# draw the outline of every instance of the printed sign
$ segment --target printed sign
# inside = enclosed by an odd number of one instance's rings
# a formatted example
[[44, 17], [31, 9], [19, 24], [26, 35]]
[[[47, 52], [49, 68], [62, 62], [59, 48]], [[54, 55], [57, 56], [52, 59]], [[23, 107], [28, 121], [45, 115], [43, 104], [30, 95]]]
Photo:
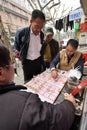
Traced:
[[82, 11], [80, 10], [81, 9], [77, 10], [73, 12], [69, 15], [69, 21], [72, 21], [76, 19], [80, 19], [82, 15]]

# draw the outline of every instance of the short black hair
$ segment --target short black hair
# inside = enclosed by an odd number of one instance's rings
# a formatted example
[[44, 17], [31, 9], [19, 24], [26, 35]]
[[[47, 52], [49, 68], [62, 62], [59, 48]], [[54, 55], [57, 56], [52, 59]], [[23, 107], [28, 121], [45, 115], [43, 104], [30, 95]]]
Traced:
[[8, 66], [11, 60], [10, 56], [10, 52], [8, 48], [1, 42], [0, 43], [0, 67], [5, 67], [7, 64]]
[[69, 39], [67, 43], [67, 46], [70, 45], [76, 49], [78, 48], [79, 42], [77, 40], [73, 39]]
[[32, 14], [32, 18], [31, 16], [32, 20], [34, 20], [39, 17], [40, 18], [44, 20], [45, 22], [45, 14], [41, 11], [37, 9], [33, 10]]

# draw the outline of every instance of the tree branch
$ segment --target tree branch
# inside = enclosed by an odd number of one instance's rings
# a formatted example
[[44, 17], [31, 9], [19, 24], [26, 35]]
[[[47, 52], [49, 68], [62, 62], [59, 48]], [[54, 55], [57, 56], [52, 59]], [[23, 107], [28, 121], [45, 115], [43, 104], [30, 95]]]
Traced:
[[32, 8], [32, 9], [36, 9], [35, 8], [33, 4], [35, 4], [30, 1], [31, 0], [27, 0], [30, 5]]
[[40, 8], [42, 11], [42, 7], [39, 0], [37, 0]]
[[60, 2], [56, 3], [50, 7], [50, 9], [60, 4]]
[[54, 0], [50, 0], [43, 8], [42, 6], [42, 10], [53, 1]]

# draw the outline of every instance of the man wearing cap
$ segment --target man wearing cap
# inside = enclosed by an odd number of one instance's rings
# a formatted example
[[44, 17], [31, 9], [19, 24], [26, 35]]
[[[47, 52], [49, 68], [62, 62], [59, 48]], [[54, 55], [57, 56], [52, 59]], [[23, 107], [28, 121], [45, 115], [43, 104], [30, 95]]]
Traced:
[[59, 51], [59, 44], [54, 38], [53, 40], [54, 31], [53, 33], [53, 28], [49, 27], [46, 29], [45, 36], [45, 38], [43, 48], [43, 56], [44, 66], [44, 70], [47, 68], [49, 68], [50, 63]]

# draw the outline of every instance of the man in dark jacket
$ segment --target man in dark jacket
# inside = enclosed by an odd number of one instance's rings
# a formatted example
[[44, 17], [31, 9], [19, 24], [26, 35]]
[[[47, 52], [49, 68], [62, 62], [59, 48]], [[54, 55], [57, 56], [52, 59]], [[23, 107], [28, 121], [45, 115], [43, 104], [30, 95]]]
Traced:
[[52, 27], [48, 27], [46, 30], [45, 35], [45, 39], [43, 45], [43, 55], [44, 67], [44, 71], [45, 69], [50, 67], [50, 63], [59, 51], [59, 45], [58, 41], [57, 41], [54, 39], [53, 38], [54, 34], [53, 29]]
[[18, 29], [15, 36], [15, 40], [14, 45], [16, 50], [15, 53], [16, 51], [16, 56], [22, 60], [23, 70], [24, 76], [24, 80], [25, 82], [31, 79], [33, 76], [38, 74], [41, 73], [41, 66], [42, 60], [41, 55], [42, 57], [41, 53], [42, 45], [44, 37], [44, 35], [41, 30], [43, 27], [45, 23], [45, 17], [44, 13], [39, 10], [34, 10], [32, 13], [30, 24], [30, 27], [26, 27]]
[[55, 105], [46, 102], [42, 102], [36, 94], [30, 93], [26, 91], [27, 88], [20, 85], [16, 85], [13, 83], [14, 73], [14, 69], [10, 55], [9, 51], [4, 45], [0, 43], [0, 130], [69, 130], [73, 122], [74, 118], [75, 106], [74, 108], [75, 102], [75, 100], [72, 95], [66, 94], [65, 95], [65, 99], [62, 103]]

